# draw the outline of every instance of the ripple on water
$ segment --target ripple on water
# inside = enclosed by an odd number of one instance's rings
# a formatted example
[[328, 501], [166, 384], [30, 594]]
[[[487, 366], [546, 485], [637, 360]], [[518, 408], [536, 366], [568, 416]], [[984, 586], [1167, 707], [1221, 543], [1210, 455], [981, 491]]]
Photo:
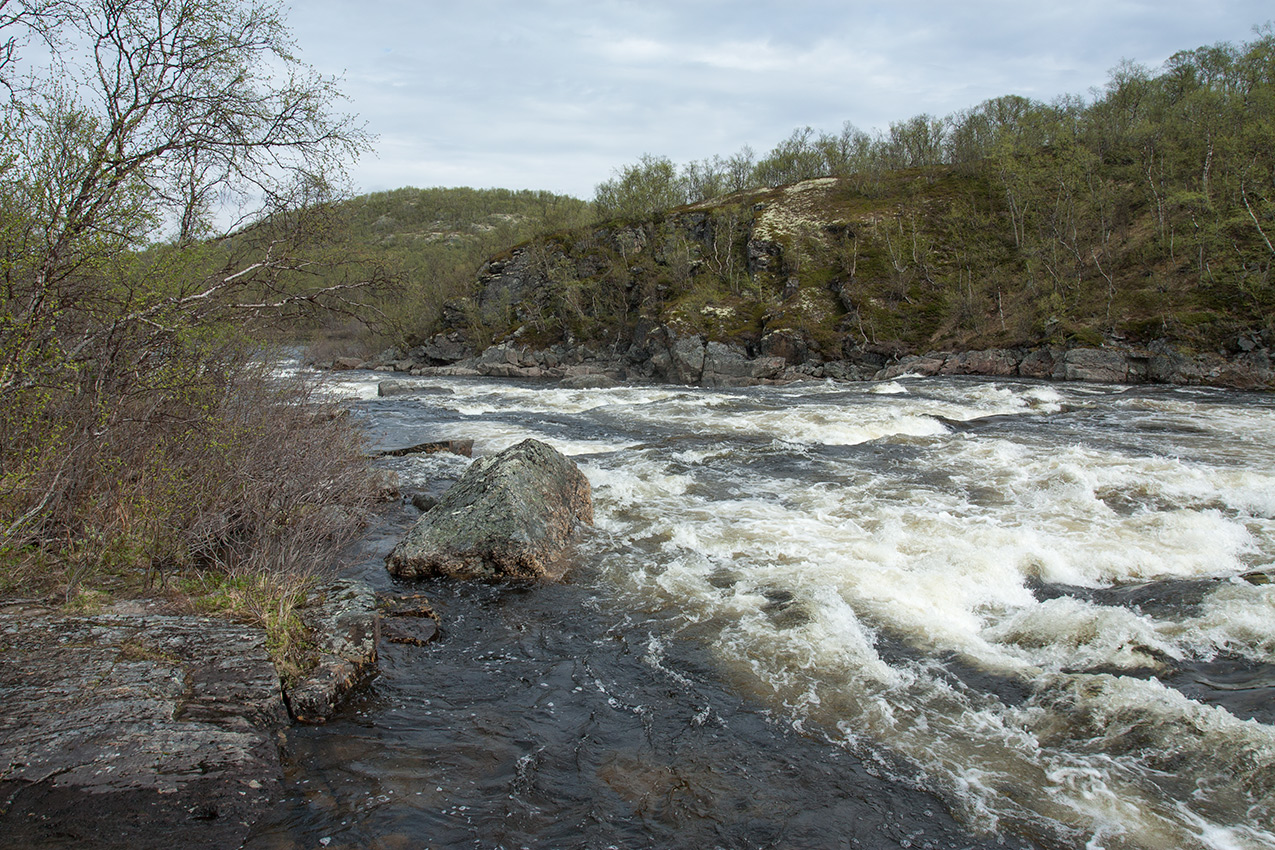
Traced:
[[[436, 589], [453, 614], [444, 650], [428, 660], [392, 649], [364, 712], [335, 731], [370, 748], [366, 762], [417, 786], [391, 785], [420, 805], [378, 804], [362, 815], [355, 802], [390, 797], [367, 772], [336, 805], [358, 841], [384, 826], [452, 845], [479, 840], [548, 847], [575, 828], [591, 840], [627, 845], [746, 846], [755, 834], [789, 846], [839, 846], [838, 833], [870, 846], [971, 846], [979, 843], [939, 817], [925, 796], [891, 796], [919, 784], [941, 791], [969, 826], [1082, 847], [1275, 848], [1270, 658], [1275, 657], [1275, 590], [1235, 578], [1275, 562], [1275, 410], [1265, 397], [1004, 381], [911, 380], [889, 384], [820, 385], [731, 391], [649, 387], [586, 391], [542, 390], [493, 382], [443, 382], [453, 392], [430, 403], [383, 399], [365, 407], [370, 426], [476, 438], [476, 454], [534, 435], [568, 448], [593, 481], [598, 529], [578, 549], [591, 568], [565, 588]], [[303, 759], [329, 760], [321, 735], [304, 733]]]

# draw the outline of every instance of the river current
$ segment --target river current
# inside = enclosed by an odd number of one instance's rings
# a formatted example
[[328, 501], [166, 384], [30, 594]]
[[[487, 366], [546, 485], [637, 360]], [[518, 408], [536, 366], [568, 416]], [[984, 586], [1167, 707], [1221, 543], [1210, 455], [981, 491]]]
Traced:
[[[904, 847], [1275, 848], [1275, 581], [1275, 460], [1275, 397], [1197, 388], [1141, 388], [954, 378], [730, 389], [653, 386], [577, 389], [478, 379], [417, 378], [414, 393], [377, 398], [377, 373], [347, 373], [330, 384], [360, 415], [375, 446], [390, 448], [435, 439], [473, 438], [476, 455], [492, 454], [532, 436], [573, 457], [592, 483], [597, 524], [576, 545], [564, 584], [488, 584], [391, 580], [381, 559], [418, 513], [406, 504], [389, 509], [351, 558], [351, 570], [390, 594], [425, 593], [442, 617], [442, 640], [423, 647], [383, 643], [380, 672], [332, 724], [289, 733], [289, 796], [248, 842], [251, 848]], [[469, 461], [447, 454], [389, 459], [406, 492], [442, 493]]]

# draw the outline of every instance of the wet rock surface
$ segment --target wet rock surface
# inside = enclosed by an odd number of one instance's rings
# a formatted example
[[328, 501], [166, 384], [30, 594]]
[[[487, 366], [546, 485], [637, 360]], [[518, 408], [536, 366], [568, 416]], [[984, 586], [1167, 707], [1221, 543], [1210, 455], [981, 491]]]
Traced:
[[381, 625], [381, 638], [391, 643], [423, 646], [441, 637], [440, 619], [428, 599], [422, 594], [410, 594], [405, 596], [383, 596], [378, 600], [382, 616]]
[[248, 626], [197, 617], [103, 615], [77, 618], [29, 610], [0, 614], [0, 847], [171, 848], [177, 835], [185, 848], [236, 848], [279, 789], [279, 737], [288, 722], [278, 676], [266, 653], [264, 633]]
[[288, 707], [303, 721], [329, 717], [343, 694], [367, 677], [375, 667], [378, 624], [375, 592], [362, 581], [338, 579], [317, 590], [314, 603], [303, 615], [314, 629], [321, 659], [311, 674], [284, 693], [260, 628], [217, 619], [162, 613], [142, 602], [119, 603], [108, 614], [68, 615], [33, 603], [0, 606], [0, 848], [234, 848], [243, 842], [252, 826], [278, 796], [282, 778], [280, 751], [290, 719]]
[[[358, 365], [366, 369], [394, 370], [420, 376], [484, 376], [558, 381], [567, 388], [595, 388], [633, 381], [728, 387], [783, 383], [804, 380], [891, 380], [900, 376], [977, 375], [1063, 381], [1141, 384], [1209, 385], [1246, 389], [1275, 389], [1275, 361], [1268, 346], [1243, 337], [1234, 352], [1187, 354], [1159, 341], [1143, 347], [1117, 343], [1099, 348], [1047, 346], [1024, 348], [918, 353], [894, 352], [887, 355], [871, 347], [850, 346], [833, 359], [817, 355], [811, 342], [793, 331], [767, 333], [756, 350], [737, 344], [709, 341], [698, 335], [678, 335], [665, 325], [638, 326], [631, 341], [599, 350], [587, 344], [561, 344], [540, 351], [509, 340], [441, 366], [439, 358], [401, 358], [394, 350]], [[403, 381], [384, 381], [380, 393], [385, 395], [422, 391]], [[348, 368], [334, 361], [330, 368]]]
[[473, 439], [454, 439], [452, 440], [444, 440], [430, 441], [405, 447], [382, 450], [375, 455], [379, 457], [400, 457], [415, 454], [430, 454], [446, 452], [472, 458], [473, 444]]
[[293, 717], [302, 723], [322, 723], [333, 715], [343, 695], [358, 685], [375, 670], [380, 627], [375, 591], [365, 582], [349, 579], [338, 579], [319, 590], [315, 604], [302, 615], [315, 634], [319, 658], [318, 663], [303, 679], [287, 689], [287, 703]]
[[557, 574], [559, 557], [579, 525], [593, 522], [590, 484], [574, 463], [546, 444], [536, 440], [526, 440], [499, 454], [476, 460], [457, 483], [445, 493], [437, 505], [418, 520], [387, 558], [387, 567], [392, 574], [405, 577], [443, 575], [461, 578], [540, 578]]

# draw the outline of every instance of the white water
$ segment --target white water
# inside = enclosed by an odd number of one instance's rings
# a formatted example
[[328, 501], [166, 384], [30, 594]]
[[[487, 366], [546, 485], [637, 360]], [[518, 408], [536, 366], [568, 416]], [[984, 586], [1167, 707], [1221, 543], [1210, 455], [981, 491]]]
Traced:
[[[737, 391], [658, 387], [576, 390], [458, 380], [421, 382], [450, 392], [392, 399], [406, 424], [419, 417], [422, 438], [473, 437], [477, 454], [491, 454], [526, 437], [545, 439], [580, 462], [593, 485], [597, 529], [581, 550], [603, 566], [618, 605], [670, 612], [682, 637], [705, 642], [737, 687], [769, 705], [777, 719], [863, 752], [884, 748], [917, 765], [976, 827], [1025, 829], [1091, 848], [1275, 848], [1275, 726], [1188, 697], [1170, 684], [1172, 672], [1222, 657], [1241, 675], [1275, 662], [1275, 585], [1251, 585], [1240, 574], [1275, 567], [1275, 407], [1269, 399], [1197, 390], [1127, 391], [1122, 388], [973, 381], [921, 381]], [[335, 389], [352, 397], [374, 398], [376, 383], [364, 374]], [[1124, 602], [1106, 588], [1164, 588], [1153, 598]]]

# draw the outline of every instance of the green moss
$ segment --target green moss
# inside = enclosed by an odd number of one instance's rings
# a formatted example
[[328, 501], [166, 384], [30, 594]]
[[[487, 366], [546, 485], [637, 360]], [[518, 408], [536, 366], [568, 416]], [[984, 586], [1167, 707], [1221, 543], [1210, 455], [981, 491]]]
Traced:
[[1067, 337], [1067, 342], [1077, 346], [1097, 348], [1102, 346], [1105, 340], [1102, 334], [1093, 328], [1077, 328], [1069, 333]]

